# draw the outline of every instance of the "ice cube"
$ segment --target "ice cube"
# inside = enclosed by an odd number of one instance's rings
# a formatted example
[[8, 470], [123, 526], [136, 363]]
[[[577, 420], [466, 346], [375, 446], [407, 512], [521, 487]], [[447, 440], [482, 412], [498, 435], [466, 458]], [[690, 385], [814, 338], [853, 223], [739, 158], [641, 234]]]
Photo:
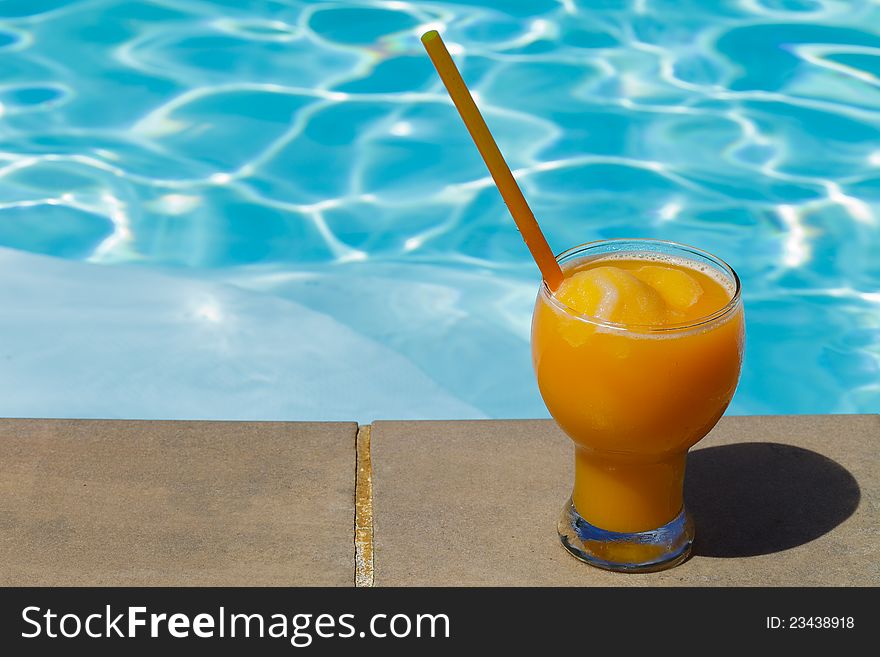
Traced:
[[577, 272], [565, 279], [556, 293], [556, 297], [570, 308], [580, 313], [603, 320], [618, 323], [640, 325], [662, 325], [667, 321], [668, 309], [660, 293], [642, 280], [626, 270], [612, 266], [601, 266]]
[[659, 293], [667, 305], [674, 310], [679, 311], [686, 310], [698, 302], [703, 293], [703, 289], [699, 282], [692, 276], [678, 268], [660, 265], [645, 265], [634, 271], [634, 275], [643, 281]]

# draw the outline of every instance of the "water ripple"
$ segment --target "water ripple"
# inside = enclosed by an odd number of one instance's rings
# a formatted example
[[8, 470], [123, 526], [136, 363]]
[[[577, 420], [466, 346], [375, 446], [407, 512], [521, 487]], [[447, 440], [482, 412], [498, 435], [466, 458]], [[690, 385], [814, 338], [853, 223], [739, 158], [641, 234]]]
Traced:
[[[532, 0], [497, 2], [162, 0], [10, 0], [0, 7], [0, 246], [105, 266], [175, 267], [178, 277], [203, 277], [305, 304], [407, 359], [475, 414], [506, 417], [545, 415], [529, 371], [527, 338], [536, 271], [417, 38], [425, 29], [440, 28], [556, 251], [598, 237], [645, 236], [695, 243], [729, 260], [743, 277], [749, 309], [748, 355], [734, 412], [880, 411], [880, 58], [880, 5], [866, 0], [602, 0]], [[400, 417], [413, 400], [397, 396], [374, 408], [375, 416]]]

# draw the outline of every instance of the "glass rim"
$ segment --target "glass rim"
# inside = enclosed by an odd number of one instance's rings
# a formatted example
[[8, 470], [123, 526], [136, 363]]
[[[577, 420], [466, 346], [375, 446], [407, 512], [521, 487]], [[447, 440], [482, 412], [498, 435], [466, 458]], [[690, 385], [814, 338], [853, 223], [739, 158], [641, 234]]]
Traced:
[[577, 311], [558, 299], [550, 289], [546, 281], [542, 279], [540, 291], [553, 306], [575, 319], [591, 324], [623, 332], [631, 332], [663, 334], [689, 330], [718, 321], [728, 316], [741, 304], [741, 281], [735, 270], [722, 259], [702, 249], [678, 242], [648, 238], [611, 238], [587, 242], [570, 248], [555, 256], [556, 263], [560, 263], [565, 259], [575, 253], [602, 245], [620, 243], [650, 244], [670, 247], [691, 253], [720, 266], [725, 273], [729, 274], [734, 284], [734, 292], [729, 302], [724, 306], [709, 314], [693, 320], [660, 326], [647, 324], [618, 323], [603, 319]]

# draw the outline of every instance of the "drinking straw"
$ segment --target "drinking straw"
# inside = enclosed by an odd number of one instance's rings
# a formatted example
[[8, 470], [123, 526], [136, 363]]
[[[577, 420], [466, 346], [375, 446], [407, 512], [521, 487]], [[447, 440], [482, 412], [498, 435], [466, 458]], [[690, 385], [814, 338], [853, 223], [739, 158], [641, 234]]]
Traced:
[[434, 29], [422, 35], [421, 40], [430, 58], [481, 155], [498, 189], [545, 281], [551, 290], [555, 291], [563, 279], [562, 271], [551, 250], [509, 167], [506, 162], [438, 32]]

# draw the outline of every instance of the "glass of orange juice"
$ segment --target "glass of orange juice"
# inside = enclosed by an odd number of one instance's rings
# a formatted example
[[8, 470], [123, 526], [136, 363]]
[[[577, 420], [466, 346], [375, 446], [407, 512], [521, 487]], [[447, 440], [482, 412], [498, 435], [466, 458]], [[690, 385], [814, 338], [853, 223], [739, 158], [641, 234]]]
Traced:
[[645, 572], [669, 568], [688, 558], [694, 535], [693, 524], [683, 505], [683, 488], [687, 450], [708, 433], [722, 415], [734, 394], [741, 368], [744, 342], [744, 320], [739, 277], [726, 263], [708, 253], [686, 245], [650, 239], [618, 239], [593, 242], [572, 248], [557, 257], [565, 278], [555, 292], [543, 283], [536, 299], [531, 336], [533, 363], [541, 395], [550, 413], [575, 445], [575, 484], [558, 525], [560, 539], [570, 554], [593, 565], [614, 571]]

